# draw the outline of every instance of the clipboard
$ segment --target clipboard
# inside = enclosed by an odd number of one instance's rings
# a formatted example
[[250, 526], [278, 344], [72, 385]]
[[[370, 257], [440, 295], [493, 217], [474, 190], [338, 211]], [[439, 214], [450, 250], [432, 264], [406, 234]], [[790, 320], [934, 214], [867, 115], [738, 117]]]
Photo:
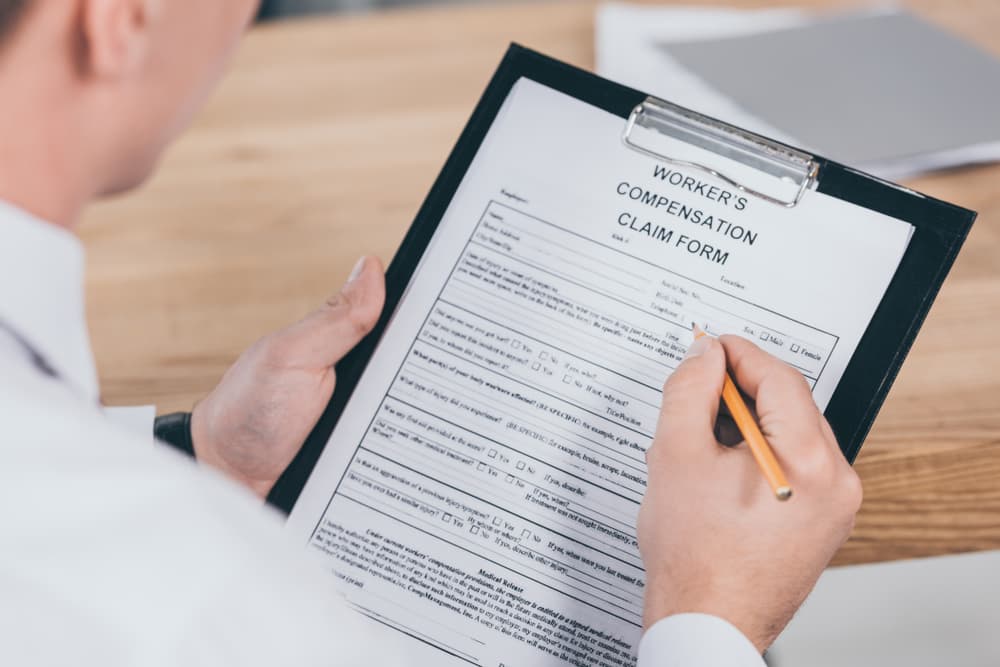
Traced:
[[[975, 213], [863, 173], [849, 167], [671, 104], [514, 44], [508, 50], [402, 242], [386, 273], [386, 306], [372, 333], [337, 365], [337, 386], [333, 397], [303, 447], [272, 490], [267, 502], [288, 514], [293, 508], [378, 344], [444, 214], [507, 97], [520, 79], [528, 79], [622, 118], [623, 145], [659, 160], [697, 170], [743, 193], [777, 207], [793, 208], [815, 191], [909, 223], [915, 228], [902, 260], [824, 412], [847, 459], [853, 462], [922, 324], [976, 217]], [[657, 132], [698, 146], [720, 156], [720, 162], [744, 164], [783, 183], [781, 191], [769, 191], [742, 181], [716, 165], [665, 154], [641, 141], [638, 130]]]

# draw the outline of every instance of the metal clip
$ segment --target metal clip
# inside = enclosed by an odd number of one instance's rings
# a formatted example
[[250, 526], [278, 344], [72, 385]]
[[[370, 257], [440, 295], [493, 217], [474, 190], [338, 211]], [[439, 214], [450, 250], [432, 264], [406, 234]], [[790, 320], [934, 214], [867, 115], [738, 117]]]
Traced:
[[[816, 183], [820, 165], [814, 156], [775, 141], [653, 97], [649, 97], [634, 108], [628, 119], [622, 138], [625, 145], [643, 154], [674, 165], [697, 169], [714, 176], [740, 191], [768, 202], [788, 208], [796, 206], [806, 191]], [[698, 162], [671, 157], [637, 144], [632, 134], [637, 126], [653, 130], [677, 140], [690, 144], [756, 169], [783, 181], [798, 185], [793, 199], [783, 199], [752, 188], [708, 165]]]

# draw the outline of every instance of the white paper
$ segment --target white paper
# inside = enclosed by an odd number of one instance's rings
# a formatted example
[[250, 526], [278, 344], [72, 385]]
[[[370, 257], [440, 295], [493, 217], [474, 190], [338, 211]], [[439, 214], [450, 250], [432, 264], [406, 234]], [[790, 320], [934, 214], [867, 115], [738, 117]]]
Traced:
[[[681, 172], [679, 187], [660, 177], [664, 165], [621, 144], [623, 119], [528, 80], [518, 82], [478, 152], [287, 524], [295, 537], [325, 557], [353, 603], [412, 636], [414, 653], [426, 651], [428, 664], [519, 665], [632, 665], [640, 633], [644, 577], [633, 527], [645, 484], [644, 452], [656, 425], [662, 384], [690, 344], [692, 320], [714, 331], [742, 333], [804, 371], [821, 406], [827, 403], [908, 243], [912, 226], [812, 191], [793, 210], [747, 198], [693, 172]], [[691, 222], [696, 208], [704, 225]]]

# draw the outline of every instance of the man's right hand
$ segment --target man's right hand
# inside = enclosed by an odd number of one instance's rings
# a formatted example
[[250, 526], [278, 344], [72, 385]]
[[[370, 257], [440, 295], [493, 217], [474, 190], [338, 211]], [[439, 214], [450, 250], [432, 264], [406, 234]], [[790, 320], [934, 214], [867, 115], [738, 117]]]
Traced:
[[[697, 612], [718, 616], [739, 628], [762, 653], [773, 642], [812, 589], [818, 577], [849, 534], [862, 499], [861, 482], [840, 451], [831, 428], [818, 409], [803, 375], [742, 338], [725, 336], [718, 340], [707, 337], [699, 339], [665, 385], [660, 418], [654, 442], [647, 453], [648, 487], [639, 516], [638, 537], [647, 575], [644, 623], [647, 629], [659, 620], [678, 613]], [[777, 500], [744, 443], [729, 449], [718, 442], [714, 431], [727, 361], [735, 383], [755, 402], [760, 425], [795, 491], [786, 503]]]

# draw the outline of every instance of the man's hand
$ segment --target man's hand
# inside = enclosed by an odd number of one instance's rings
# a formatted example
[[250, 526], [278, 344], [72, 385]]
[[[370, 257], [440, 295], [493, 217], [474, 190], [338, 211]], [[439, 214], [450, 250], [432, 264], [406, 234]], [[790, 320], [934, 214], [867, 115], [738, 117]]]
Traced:
[[[662, 618], [678, 613], [697, 612], [720, 616], [741, 630], [762, 653], [772, 643], [811, 590], [823, 569], [850, 533], [862, 496], [860, 481], [843, 456], [829, 426], [815, 404], [809, 388], [801, 374], [740, 337], [724, 336], [719, 341], [705, 336], [694, 343], [687, 357], [665, 384], [662, 409], [654, 442], [647, 453], [648, 487], [639, 515], [638, 537], [647, 575], [644, 623], [647, 628]], [[786, 472], [795, 495], [786, 502], [778, 502], [744, 443], [730, 449], [719, 444], [714, 432], [727, 358], [734, 381], [755, 402], [761, 428]]]
[[298, 451], [330, 400], [336, 383], [334, 365], [367, 334], [378, 320], [385, 298], [383, 269], [376, 258], [362, 258], [341, 291], [297, 324], [267, 336], [250, 347], [226, 373], [217, 387], [193, 409], [191, 427], [196, 457], [242, 483], [264, 499]]

